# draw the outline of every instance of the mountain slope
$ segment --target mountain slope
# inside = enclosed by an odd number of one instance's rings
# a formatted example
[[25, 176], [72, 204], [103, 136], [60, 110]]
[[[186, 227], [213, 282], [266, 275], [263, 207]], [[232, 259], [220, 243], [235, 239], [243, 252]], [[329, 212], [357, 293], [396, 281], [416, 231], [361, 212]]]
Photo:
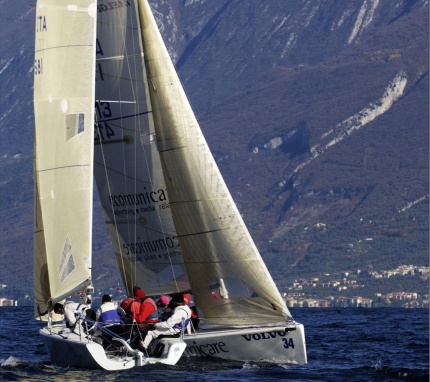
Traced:
[[[272, 273], [278, 281], [350, 268], [387, 267], [403, 262], [425, 265], [428, 261], [428, 1], [408, 0], [316, 1], [304, 0], [295, 2], [222, 0], [177, 1], [151, 0], [151, 4], [185, 88], [222, 173], [245, 220]], [[0, 142], [0, 282], [30, 293], [32, 286], [32, 191], [33, 123], [32, 97], [35, 1], [23, 1], [19, 8], [7, 0], [0, 0], [2, 33], [0, 65], [0, 131], [2, 135]], [[100, 211], [96, 208], [94, 249], [96, 265], [102, 257], [111, 261], [106, 267], [95, 269], [95, 278], [99, 285], [111, 285], [119, 280]]]

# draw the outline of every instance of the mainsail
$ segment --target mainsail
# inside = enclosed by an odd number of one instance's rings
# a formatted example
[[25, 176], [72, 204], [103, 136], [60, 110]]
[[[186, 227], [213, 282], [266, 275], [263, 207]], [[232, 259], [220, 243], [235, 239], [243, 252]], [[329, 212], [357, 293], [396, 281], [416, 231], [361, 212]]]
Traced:
[[72, 294], [91, 282], [91, 247], [93, 180], [93, 125], [95, 58], [96, 4], [94, 0], [76, 0], [69, 4], [55, 0], [46, 0], [37, 5], [34, 75], [35, 151], [34, 165], [35, 169], [34, 274], [35, 305], [37, 317], [37, 304], [44, 312], [48, 302], [54, 303]]
[[144, 66], [140, 24], [138, 19], [136, 2], [128, 1], [119, 3], [119, 7], [113, 8], [99, 1], [98, 25], [97, 29], [96, 74], [95, 177], [106, 223], [126, 288], [131, 293], [133, 286], [137, 285], [145, 290], [147, 295], [167, 294], [190, 289], [179, 244], [173, 223], [167, 192], [160, 161], [147, 82], [147, 74]]

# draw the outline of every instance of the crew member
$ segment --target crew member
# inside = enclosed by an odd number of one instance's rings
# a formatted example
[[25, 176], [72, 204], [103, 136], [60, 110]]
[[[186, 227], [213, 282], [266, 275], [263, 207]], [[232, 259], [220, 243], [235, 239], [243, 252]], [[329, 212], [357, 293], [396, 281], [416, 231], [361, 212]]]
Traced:
[[76, 316], [84, 313], [89, 307], [85, 304], [77, 303], [72, 301], [68, 301], [64, 304], [60, 303], [55, 303], [53, 309], [56, 314], [60, 314], [64, 315], [65, 322], [67, 327], [72, 329], [75, 327], [77, 320]]
[[136, 299], [140, 301], [140, 307], [139, 312], [135, 315], [135, 319], [137, 323], [142, 324], [141, 329], [145, 329], [146, 328], [145, 324], [152, 324], [158, 321], [158, 310], [156, 304], [152, 298], [146, 296], [145, 292], [141, 289], [136, 292]]
[[160, 321], [164, 321], [168, 319], [171, 315], [172, 311], [169, 306], [169, 304], [170, 300], [168, 296], [162, 295], [157, 302], [158, 313], [159, 319]]
[[160, 322], [155, 324], [155, 330], [148, 331], [146, 336], [144, 340], [140, 342], [140, 346], [146, 351], [151, 341], [161, 335], [174, 335], [181, 332], [183, 330], [188, 326], [191, 317], [191, 313], [190, 309], [184, 302], [184, 297], [182, 293], [177, 293], [171, 298], [170, 305], [175, 307], [171, 316], [167, 321]]
[[123, 320], [126, 324], [130, 324], [136, 319], [136, 315], [139, 314], [141, 302], [141, 300], [137, 298], [137, 292], [142, 289], [138, 287], [133, 287], [133, 290], [134, 298], [129, 297], [123, 300], [120, 305], [125, 314], [123, 318]]
[[111, 299], [110, 294], [105, 294], [102, 298], [102, 304], [99, 308], [96, 313], [96, 321], [104, 324], [105, 325], [120, 324], [121, 322], [120, 317], [114, 304]]

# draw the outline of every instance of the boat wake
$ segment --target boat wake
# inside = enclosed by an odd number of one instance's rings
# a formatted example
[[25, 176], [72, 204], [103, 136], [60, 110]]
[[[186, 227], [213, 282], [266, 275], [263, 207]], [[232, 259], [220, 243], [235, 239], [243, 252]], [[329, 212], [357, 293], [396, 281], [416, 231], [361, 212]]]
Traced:
[[243, 369], [254, 369], [259, 368], [259, 366], [255, 364], [247, 362], [246, 361], [243, 365]]
[[400, 368], [396, 367], [384, 366], [380, 357], [376, 363], [372, 363], [371, 368], [375, 369], [378, 374], [381, 373], [385, 375], [389, 378], [403, 380], [424, 381], [428, 381], [429, 375], [428, 371], [418, 369]]
[[1, 367], [10, 366], [16, 366], [22, 362], [21, 360], [12, 356], [11, 356], [5, 360], [0, 360], [0, 365]]

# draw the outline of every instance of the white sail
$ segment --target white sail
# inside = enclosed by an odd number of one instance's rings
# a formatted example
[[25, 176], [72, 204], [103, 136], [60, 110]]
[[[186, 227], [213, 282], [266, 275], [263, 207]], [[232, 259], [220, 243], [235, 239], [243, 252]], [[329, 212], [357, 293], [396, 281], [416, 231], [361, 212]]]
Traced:
[[[230, 325], [256, 324], [278, 322], [290, 316], [289, 312], [260, 255], [237, 209], [213, 158], [180, 82], [146, 0], [138, 0], [139, 6], [146, 69], [150, 84], [149, 88], [156, 135], [173, 218], [191, 287], [196, 303], [203, 312], [206, 321], [217, 324]], [[216, 286], [224, 292], [223, 298], [212, 298], [212, 292]]]
[[126, 288], [130, 294], [134, 284], [144, 289], [147, 295], [162, 294], [188, 290], [190, 288], [183, 263], [182, 256], [172, 219], [168, 197], [161, 167], [154, 127], [151, 104], [149, 98], [146, 70], [144, 66], [140, 25], [137, 15], [137, 3], [132, 1], [120, 2], [118, 7], [111, 8], [107, 2], [100, 1], [97, 32], [95, 153], [95, 177], [106, 222]]
[[93, 150], [95, 47], [96, 4], [94, 0], [75, 0], [71, 3], [54, 0], [44, 0], [37, 3], [34, 78], [35, 142], [35, 194], [34, 271], [35, 305], [39, 305], [43, 311], [49, 302], [54, 303], [70, 295], [90, 282], [91, 272], [91, 257]]

